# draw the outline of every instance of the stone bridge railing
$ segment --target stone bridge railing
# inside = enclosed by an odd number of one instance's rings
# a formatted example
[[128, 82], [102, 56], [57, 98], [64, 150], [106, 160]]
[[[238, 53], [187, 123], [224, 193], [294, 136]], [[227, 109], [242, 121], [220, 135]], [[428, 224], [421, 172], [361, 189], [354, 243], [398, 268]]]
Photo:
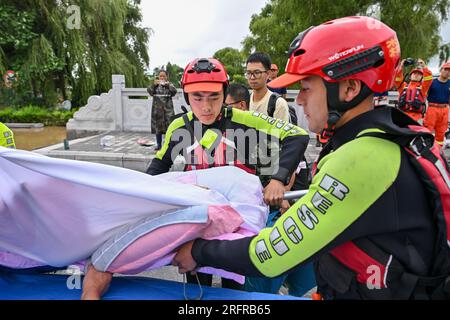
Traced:
[[[125, 77], [122, 75], [112, 75], [112, 89], [107, 93], [103, 93], [99, 96], [91, 96], [88, 100], [87, 105], [81, 108], [75, 113], [73, 118], [69, 120], [66, 126], [68, 138], [71, 139], [99, 132], [108, 131], [151, 132], [151, 112], [152, 98], [147, 92], [146, 88], [125, 88]], [[302, 108], [295, 104], [295, 98], [298, 94], [298, 90], [288, 90], [287, 99], [289, 104], [293, 105], [296, 109], [299, 121], [298, 125], [307, 130], [307, 121], [304, 115]], [[180, 113], [182, 104], [188, 108], [186, 103], [181, 89], [179, 89], [176, 95], [173, 99], [175, 113]]]

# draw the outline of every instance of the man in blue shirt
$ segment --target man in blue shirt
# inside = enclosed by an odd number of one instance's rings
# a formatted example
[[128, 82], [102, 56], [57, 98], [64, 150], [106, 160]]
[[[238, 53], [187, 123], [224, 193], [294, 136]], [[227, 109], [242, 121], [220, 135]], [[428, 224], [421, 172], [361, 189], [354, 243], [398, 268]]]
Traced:
[[427, 98], [428, 100], [428, 107], [424, 120], [424, 126], [432, 132], [435, 131], [435, 140], [439, 145], [443, 146], [445, 138], [445, 133], [448, 128], [448, 110], [450, 98], [450, 83], [449, 79], [450, 75], [450, 62], [442, 64], [440, 71], [440, 76], [436, 79], [434, 79], [429, 89]]

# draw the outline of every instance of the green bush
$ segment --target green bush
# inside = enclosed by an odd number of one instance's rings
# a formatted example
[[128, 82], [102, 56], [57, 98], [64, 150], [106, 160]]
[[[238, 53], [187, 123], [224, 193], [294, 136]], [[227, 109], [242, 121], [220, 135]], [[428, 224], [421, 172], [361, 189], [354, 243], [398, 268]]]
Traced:
[[7, 123], [42, 123], [45, 125], [49, 125], [64, 126], [69, 119], [73, 117], [73, 113], [77, 110], [50, 110], [44, 107], [30, 105], [23, 107], [9, 107], [4, 109], [0, 109], [0, 122]]

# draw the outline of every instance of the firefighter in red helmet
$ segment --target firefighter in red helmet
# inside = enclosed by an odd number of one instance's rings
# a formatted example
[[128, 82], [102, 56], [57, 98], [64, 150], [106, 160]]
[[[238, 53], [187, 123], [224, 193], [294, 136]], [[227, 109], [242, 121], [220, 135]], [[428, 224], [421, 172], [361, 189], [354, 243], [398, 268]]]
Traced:
[[[400, 61], [400, 46], [395, 32], [384, 23], [368, 17], [356, 16], [332, 20], [301, 32], [290, 44], [286, 73], [271, 82], [272, 87], [285, 87], [298, 82], [301, 88], [296, 102], [304, 108], [310, 130], [317, 133], [326, 130], [329, 138], [317, 160], [313, 179], [307, 194], [299, 200], [269, 228], [264, 228], [257, 236], [231, 241], [197, 239], [182, 246], [173, 260], [181, 272], [188, 272], [200, 266], [209, 266], [252, 276], [277, 277], [309, 262], [314, 261], [319, 297], [327, 299], [409, 299], [442, 296], [450, 289], [447, 239], [442, 212], [440, 197], [435, 197], [436, 203], [430, 203], [431, 196], [414, 164], [414, 155], [432, 152], [436, 162], [436, 171], [448, 175], [443, 160], [436, 151], [431, 134], [402, 112], [394, 108], [373, 108], [372, 104], [374, 92], [381, 93], [393, 87], [395, 73]], [[446, 190], [445, 179], [440, 177], [439, 186]], [[439, 219], [432, 218], [439, 211]]]
[[[398, 108], [404, 112], [413, 119], [423, 125], [423, 118], [427, 110], [427, 102], [426, 104], [427, 94], [432, 81], [432, 72], [424, 65], [413, 69], [409, 72], [408, 80], [403, 75], [403, 68], [399, 68], [396, 79], [403, 79], [399, 82], [397, 90], [399, 94], [398, 104]], [[405, 60], [402, 60], [401, 67], [403, 66]]]
[[[197, 170], [228, 165], [236, 166], [249, 173], [258, 175], [264, 184], [264, 200], [271, 205], [282, 205], [285, 189], [303, 156], [309, 141], [309, 137], [306, 131], [288, 122], [272, 118], [260, 113], [240, 110], [224, 104], [228, 85], [228, 75], [223, 65], [218, 60], [211, 58], [196, 58], [186, 66], [182, 79], [182, 86], [186, 102], [191, 106], [191, 111], [175, 119], [169, 126], [162, 149], [158, 152], [147, 170], [147, 174], [156, 175], [169, 171], [176, 157], [183, 156], [185, 165], [184, 170]], [[83, 299], [98, 299], [107, 289], [111, 276], [90, 266], [83, 285]], [[202, 285], [211, 285], [212, 279], [211, 275], [199, 274], [199, 280]], [[233, 281], [228, 281], [225, 287], [237, 289], [239, 284]], [[265, 146], [266, 150], [254, 151]], [[189, 282], [197, 281], [188, 276]], [[256, 139], [246, 139], [252, 136]], [[275, 145], [279, 148], [271, 147]]]

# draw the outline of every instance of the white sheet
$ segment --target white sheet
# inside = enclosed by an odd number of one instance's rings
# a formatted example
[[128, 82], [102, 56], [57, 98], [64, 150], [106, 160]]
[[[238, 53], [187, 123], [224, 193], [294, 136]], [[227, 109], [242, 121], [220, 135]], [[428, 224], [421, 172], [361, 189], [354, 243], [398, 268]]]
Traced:
[[[51, 266], [64, 266], [87, 258], [119, 228], [147, 216], [157, 216], [181, 208], [190, 206], [220, 204], [229, 204], [241, 214], [245, 221], [243, 227], [256, 231], [264, 227], [267, 216], [267, 208], [262, 201], [262, 189], [258, 178], [234, 167], [223, 167], [184, 173], [170, 173], [158, 176], [152, 176], [135, 171], [106, 165], [71, 160], [50, 158], [31, 152], [9, 149], [0, 147], [0, 251], [16, 254]], [[213, 190], [207, 190], [175, 181], [186, 175], [195, 175], [198, 184], [208, 187]]]

